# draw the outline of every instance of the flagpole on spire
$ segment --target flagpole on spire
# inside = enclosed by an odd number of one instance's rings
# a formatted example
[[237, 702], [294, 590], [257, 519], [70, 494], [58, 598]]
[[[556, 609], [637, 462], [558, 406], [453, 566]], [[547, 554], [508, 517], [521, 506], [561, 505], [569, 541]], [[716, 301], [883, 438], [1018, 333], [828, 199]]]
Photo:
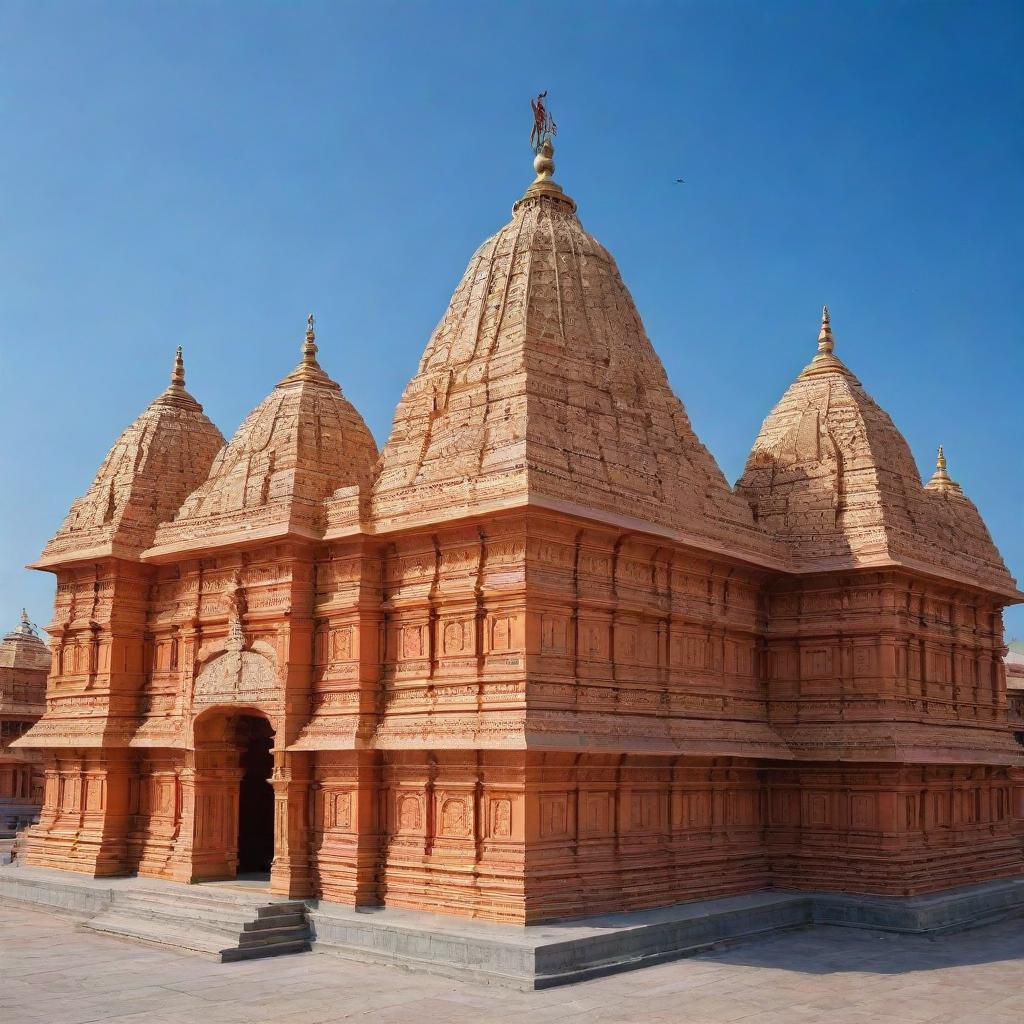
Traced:
[[555, 168], [553, 138], [557, 131], [557, 127], [546, 105], [547, 90], [530, 101], [533, 114], [533, 123], [530, 140], [534, 156], [533, 166], [536, 173], [534, 180], [522, 198], [512, 207], [515, 212], [526, 199], [549, 198], [568, 204], [575, 212], [576, 204], [553, 179]]

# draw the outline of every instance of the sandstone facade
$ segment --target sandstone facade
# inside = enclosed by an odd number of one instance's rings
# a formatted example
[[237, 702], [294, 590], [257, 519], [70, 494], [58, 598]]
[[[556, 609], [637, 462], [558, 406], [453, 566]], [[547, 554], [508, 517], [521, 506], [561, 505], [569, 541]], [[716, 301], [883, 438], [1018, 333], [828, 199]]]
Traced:
[[23, 611], [19, 625], [0, 640], [0, 832], [18, 829], [33, 821], [42, 804], [43, 782], [42, 753], [28, 749], [17, 749], [12, 746], [44, 713], [47, 676], [50, 668], [50, 652], [28, 619], [27, 612]]
[[21, 742], [47, 751], [44, 815], [25, 843], [29, 863], [105, 875], [131, 872], [187, 880], [223, 878], [270, 863], [273, 892], [360, 904], [386, 903], [515, 922], [650, 906], [774, 885], [908, 895], [1024, 871], [1022, 754], [1008, 723], [1001, 608], [1021, 598], [976, 510], [942, 467], [926, 487], [898, 430], [839, 359], [826, 314], [816, 355], [766, 420], [735, 491], [695, 435], [609, 253], [582, 228], [573, 202], [553, 180], [550, 142], [542, 144], [535, 180], [504, 227], [475, 253], [400, 402], [381, 455], [360, 416], [318, 364], [311, 322], [299, 365], [248, 418], [227, 446], [184, 387], [183, 372], [125, 433], [38, 563], [58, 576], [47, 714]]

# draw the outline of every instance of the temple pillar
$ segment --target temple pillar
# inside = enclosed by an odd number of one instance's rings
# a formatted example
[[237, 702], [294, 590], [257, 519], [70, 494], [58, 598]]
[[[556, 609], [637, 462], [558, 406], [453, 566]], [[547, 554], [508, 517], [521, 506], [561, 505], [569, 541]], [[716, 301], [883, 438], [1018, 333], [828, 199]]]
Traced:
[[274, 858], [271, 876], [271, 893], [289, 898], [304, 897], [314, 895], [313, 875], [310, 860], [311, 814], [309, 793], [312, 781], [311, 754], [276, 750], [274, 754], [274, 768], [272, 780], [275, 801], [274, 816]]
[[177, 881], [188, 882], [193, 881], [192, 853], [195, 824], [195, 783], [196, 777], [194, 753], [188, 752], [185, 763], [178, 768], [176, 777], [178, 807], [177, 814], [176, 833], [172, 842], [171, 853], [166, 866], [165, 876]]
[[103, 752], [101, 763], [88, 773], [87, 782], [89, 797], [87, 808], [90, 814], [95, 805], [103, 818], [98, 824], [99, 834], [95, 857], [94, 873], [97, 877], [129, 873], [133, 868], [128, 855], [128, 836], [136, 808], [133, 798], [137, 791], [133, 784], [137, 776], [137, 757], [129, 750], [108, 750]]
[[377, 879], [381, 827], [378, 810], [380, 780], [379, 755], [371, 751], [321, 751], [316, 754], [315, 781], [311, 794], [313, 809], [311, 852], [315, 890], [323, 899], [355, 906], [379, 904]]
[[149, 761], [146, 772], [140, 778], [140, 809], [134, 842], [138, 849], [138, 874], [150, 876], [166, 877], [181, 827], [181, 807], [179, 797], [179, 773], [173, 759], [158, 758]]
[[25, 835], [24, 862], [30, 865], [61, 868], [91, 874], [95, 877], [125, 875], [134, 868], [128, 853], [128, 837], [135, 809], [133, 780], [136, 760], [132, 752], [120, 748], [100, 751], [62, 752], [59, 759], [54, 756], [48, 767], [48, 794], [40, 822]]
[[237, 870], [238, 794], [242, 773], [237, 764], [238, 755], [234, 745], [222, 748], [201, 751], [205, 764], [200, 765], [197, 750], [197, 771], [194, 783], [194, 821], [191, 881], [226, 879], [234, 878]]

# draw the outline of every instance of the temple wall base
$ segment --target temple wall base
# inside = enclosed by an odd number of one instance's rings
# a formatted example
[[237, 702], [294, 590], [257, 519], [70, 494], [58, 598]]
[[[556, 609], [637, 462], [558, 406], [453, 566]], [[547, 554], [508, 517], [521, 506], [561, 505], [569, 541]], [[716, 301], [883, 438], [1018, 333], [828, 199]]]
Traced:
[[[274, 858], [269, 887], [273, 896], [322, 899], [355, 907], [377, 905], [521, 924], [592, 914], [628, 912], [773, 888], [911, 897], [1024, 873], [1024, 847], [1010, 770], [983, 766], [941, 766], [800, 764], [732, 759], [484, 751], [339, 751], [280, 758], [274, 774]], [[152, 753], [143, 758], [86, 752], [53, 760], [50, 786], [64, 796], [23, 839], [24, 863], [105, 877], [129, 874], [185, 882], [234, 879], [238, 867], [238, 796], [240, 780], [234, 750], [210, 747], [189, 758], [181, 752]]]

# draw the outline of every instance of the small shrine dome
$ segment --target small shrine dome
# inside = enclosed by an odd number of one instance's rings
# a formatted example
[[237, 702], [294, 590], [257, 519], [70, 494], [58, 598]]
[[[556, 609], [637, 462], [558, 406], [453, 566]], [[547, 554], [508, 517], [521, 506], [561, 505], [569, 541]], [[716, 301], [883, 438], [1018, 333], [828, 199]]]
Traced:
[[56, 535], [49, 542], [34, 567], [44, 569], [106, 556], [134, 559], [151, 544], [158, 523], [171, 518], [189, 492], [203, 480], [225, 439], [185, 387], [185, 373], [181, 347], [177, 348], [169, 386], [125, 429], [108, 453], [88, 491], [75, 501]]
[[34, 625], [30, 622], [27, 612], [23, 608], [19, 624], [0, 639], [0, 667], [27, 670], [49, 670], [51, 659], [50, 650]]
[[324, 535], [326, 501], [337, 489], [355, 487], [369, 492], [378, 454], [376, 443], [364, 419], [318, 363], [313, 316], [309, 315], [301, 361], [245, 419], [235, 434], [214, 460], [207, 477], [196, 486], [173, 515], [157, 530], [153, 547], [145, 555], [156, 562], [191, 550], [289, 536], [316, 540]]
[[901, 564], [958, 581], [978, 584], [1017, 598], [1016, 586], [975, 507], [948, 474], [942, 449], [936, 474], [924, 485], [906, 439], [849, 368], [836, 356], [829, 309], [824, 307], [816, 353], [764, 421], [736, 489], [749, 502], [759, 525], [786, 548], [791, 565], [799, 571], [823, 571], [854, 567]]

